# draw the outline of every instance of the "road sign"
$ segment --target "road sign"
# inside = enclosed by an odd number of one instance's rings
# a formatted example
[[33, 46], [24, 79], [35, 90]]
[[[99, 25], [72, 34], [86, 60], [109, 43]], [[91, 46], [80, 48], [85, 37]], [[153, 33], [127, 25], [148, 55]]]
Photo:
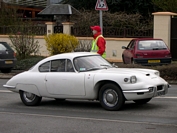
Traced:
[[108, 10], [108, 7], [106, 3], [106, 0], [97, 0], [96, 7], [95, 5], [95, 10]]

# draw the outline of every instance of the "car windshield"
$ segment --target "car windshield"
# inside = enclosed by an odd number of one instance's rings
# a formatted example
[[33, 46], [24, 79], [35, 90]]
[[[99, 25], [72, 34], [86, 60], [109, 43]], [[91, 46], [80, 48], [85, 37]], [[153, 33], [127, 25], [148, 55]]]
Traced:
[[139, 41], [138, 45], [138, 49], [141, 50], [160, 50], [167, 49], [167, 47], [165, 43], [161, 40], [147, 40], [143, 41]]
[[74, 65], [77, 71], [81, 71], [79, 72], [86, 71], [90, 71], [95, 70], [106, 69], [112, 67], [112, 65], [100, 56], [86, 56], [82, 57], [78, 57], [74, 59]]

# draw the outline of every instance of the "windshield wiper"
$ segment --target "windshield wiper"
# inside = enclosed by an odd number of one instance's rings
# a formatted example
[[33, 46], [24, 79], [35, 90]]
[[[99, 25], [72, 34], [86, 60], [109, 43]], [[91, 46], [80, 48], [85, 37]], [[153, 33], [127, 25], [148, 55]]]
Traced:
[[88, 71], [97, 70], [104, 69], [108, 69], [106, 67], [102, 68], [98, 67], [92, 67], [94, 68], [89, 68], [85, 70]]
[[100, 64], [100, 66], [112, 67], [112, 66], [104, 64]]
[[166, 49], [168, 48], [153, 48], [153, 50], [159, 50]]
[[153, 50], [159, 50], [159, 48], [153, 48]]

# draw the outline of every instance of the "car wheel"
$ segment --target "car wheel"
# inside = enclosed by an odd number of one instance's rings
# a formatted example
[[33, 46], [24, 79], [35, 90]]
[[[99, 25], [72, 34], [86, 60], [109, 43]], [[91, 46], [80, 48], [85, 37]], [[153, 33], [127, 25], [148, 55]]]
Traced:
[[131, 60], [131, 64], [135, 64], [134, 59], [133, 61], [133, 57]]
[[99, 92], [99, 100], [103, 108], [107, 110], [120, 110], [123, 105], [124, 105], [125, 99], [120, 88], [117, 86], [113, 84], [106, 84], [103, 86], [102, 87]]
[[38, 105], [41, 101], [42, 97], [40, 97], [32, 93], [27, 92], [23, 91], [20, 91], [20, 97], [23, 103], [28, 106], [33, 106]]
[[132, 100], [136, 103], [139, 104], [145, 104], [151, 100], [153, 98], [148, 98], [146, 99], [136, 100]]
[[12, 69], [10, 68], [8, 69], [1, 69], [1, 72], [4, 73], [10, 73]]

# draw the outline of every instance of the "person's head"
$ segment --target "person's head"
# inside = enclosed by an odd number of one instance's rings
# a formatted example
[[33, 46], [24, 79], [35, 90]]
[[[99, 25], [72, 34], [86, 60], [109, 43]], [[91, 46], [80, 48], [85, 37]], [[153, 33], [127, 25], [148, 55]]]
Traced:
[[101, 32], [101, 30], [100, 26], [92, 26], [89, 28], [91, 28], [93, 35], [99, 32]]

